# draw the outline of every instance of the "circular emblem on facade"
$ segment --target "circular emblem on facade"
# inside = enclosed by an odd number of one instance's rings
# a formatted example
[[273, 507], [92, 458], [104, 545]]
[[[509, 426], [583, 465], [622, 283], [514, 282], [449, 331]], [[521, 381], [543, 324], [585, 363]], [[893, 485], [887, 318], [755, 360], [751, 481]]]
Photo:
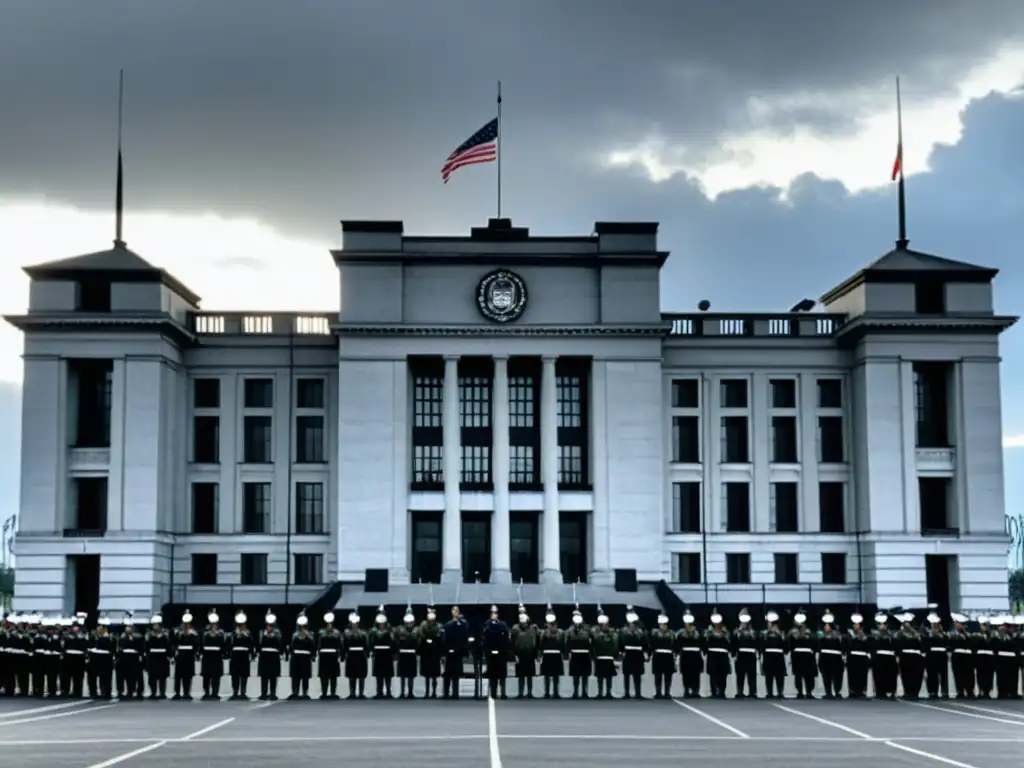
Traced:
[[527, 293], [524, 281], [515, 273], [505, 270], [498, 270], [487, 275], [482, 279], [478, 287], [477, 298], [479, 308], [484, 317], [494, 322], [505, 323], [517, 320], [524, 311], [527, 300]]

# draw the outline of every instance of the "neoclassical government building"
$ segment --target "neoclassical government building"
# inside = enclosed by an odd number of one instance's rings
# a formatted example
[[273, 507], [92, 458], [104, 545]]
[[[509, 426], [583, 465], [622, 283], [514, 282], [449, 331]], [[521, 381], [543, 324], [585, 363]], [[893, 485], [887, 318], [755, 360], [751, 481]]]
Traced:
[[333, 583], [343, 584], [348, 602], [490, 602], [596, 600], [644, 603], [649, 586], [662, 583], [687, 604], [941, 605], [956, 610], [1007, 610], [998, 336], [1016, 320], [994, 312], [992, 286], [997, 271], [897, 247], [813, 301], [776, 313], [662, 313], [658, 275], [669, 254], [659, 249], [655, 223], [598, 222], [587, 236], [539, 237], [498, 218], [462, 237], [407, 236], [400, 221], [344, 221], [344, 248], [331, 252], [339, 272], [340, 313], [221, 312], [201, 309], [198, 295], [118, 242], [113, 249], [27, 268], [32, 285], [28, 313], [7, 319], [25, 334], [21, 491], [14, 610], [65, 613], [77, 610], [153, 612], [165, 605], [305, 605]]

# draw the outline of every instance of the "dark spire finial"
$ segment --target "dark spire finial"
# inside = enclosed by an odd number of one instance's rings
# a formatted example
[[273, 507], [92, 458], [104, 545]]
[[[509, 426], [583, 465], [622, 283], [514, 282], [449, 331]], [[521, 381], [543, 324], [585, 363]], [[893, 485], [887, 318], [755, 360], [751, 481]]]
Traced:
[[899, 77], [896, 77], [896, 84], [897, 122], [898, 134], [897, 155], [893, 167], [892, 180], [898, 181], [898, 238], [896, 242], [897, 249], [903, 250], [907, 249], [909, 242], [907, 237], [906, 216], [905, 184], [903, 152], [902, 116], [900, 85]]
[[124, 80], [124, 71], [120, 70], [119, 78], [118, 117], [117, 134], [117, 166], [115, 212], [115, 235], [114, 244], [115, 248], [125, 248], [126, 244], [123, 239], [123, 169], [122, 146], [123, 104]]

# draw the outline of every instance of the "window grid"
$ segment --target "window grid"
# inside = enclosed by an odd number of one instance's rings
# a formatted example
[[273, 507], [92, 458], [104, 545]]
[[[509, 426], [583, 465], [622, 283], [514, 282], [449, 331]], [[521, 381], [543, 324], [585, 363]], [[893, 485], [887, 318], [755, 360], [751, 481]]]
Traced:
[[697, 553], [684, 552], [686, 553], [674, 553], [673, 560], [673, 571], [672, 578], [674, 583], [687, 584], [699, 584], [702, 582], [701, 573], [701, 555]]
[[443, 487], [443, 377], [432, 374], [419, 374], [413, 376], [413, 428], [412, 432], [413, 450], [412, 485], [414, 489], [433, 490]]
[[462, 452], [461, 461], [461, 474], [463, 486], [484, 486], [490, 483], [490, 446], [484, 445], [464, 445], [460, 447]]
[[321, 410], [325, 408], [325, 380], [322, 378], [300, 378], [296, 380], [296, 406], [298, 409]]
[[296, 463], [325, 463], [324, 416], [297, 416], [296, 421]]
[[243, 553], [241, 556], [240, 570], [241, 584], [247, 586], [266, 585], [268, 582], [268, 555], [260, 553]]
[[589, 461], [588, 450], [589, 436], [587, 406], [587, 379], [583, 369], [584, 363], [571, 360], [562, 360], [557, 363], [555, 380], [556, 396], [556, 417], [559, 465], [557, 482], [562, 489], [581, 489], [589, 487], [588, 467]]
[[672, 489], [673, 518], [672, 523], [672, 533], [701, 533], [701, 482], [678, 482], [673, 484]]
[[799, 528], [799, 487], [797, 483], [785, 482], [771, 483], [770, 490], [770, 518], [769, 522], [770, 530], [777, 533], [797, 533]]
[[273, 409], [274, 391], [274, 381], [270, 378], [253, 378], [244, 380], [244, 408], [249, 409]]
[[301, 482], [296, 484], [296, 514], [295, 529], [296, 533], [301, 535], [324, 534], [324, 487], [322, 483], [316, 482]]
[[474, 428], [489, 429], [491, 425], [490, 400], [491, 392], [490, 379], [482, 376], [467, 376], [459, 378], [460, 426], [464, 428]]
[[272, 418], [268, 416], [245, 416], [243, 424], [244, 439], [243, 452], [243, 462], [251, 464], [261, 464], [272, 463]]
[[537, 399], [538, 393], [536, 372], [528, 361], [509, 361], [509, 419], [510, 463], [509, 486], [515, 489], [536, 489], [540, 483], [540, 436]]
[[672, 416], [672, 463], [684, 463], [697, 464], [701, 463], [700, 446], [700, 418], [696, 416]]
[[529, 445], [511, 445], [510, 450], [510, 467], [509, 486], [528, 486], [536, 484], [535, 457], [533, 446]]
[[255, 482], [243, 484], [243, 534], [265, 534], [269, 533], [272, 504], [271, 483]]
[[294, 583], [299, 586], [311, 586], [323, 583], [323, 554], [297, 553], [294, 557]]
[[467, 490], [487, 490], [491, 488], [491, 453], [492, 433], [491, 410], [491, 376], [477, 373], [467, 374], [463, 373], [458, 378], [459, 394], [461, 449], [461, 459], [460, 488]]

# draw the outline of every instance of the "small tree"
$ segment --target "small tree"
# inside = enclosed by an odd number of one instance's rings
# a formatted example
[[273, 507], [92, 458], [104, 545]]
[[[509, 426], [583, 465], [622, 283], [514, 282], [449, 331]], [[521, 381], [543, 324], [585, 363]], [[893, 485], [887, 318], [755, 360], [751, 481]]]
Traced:
[[1019, 568], [1009, 572], [1009, 597], [1012, 605], [1017, 606], [1024, 604], [1024, 568]]

